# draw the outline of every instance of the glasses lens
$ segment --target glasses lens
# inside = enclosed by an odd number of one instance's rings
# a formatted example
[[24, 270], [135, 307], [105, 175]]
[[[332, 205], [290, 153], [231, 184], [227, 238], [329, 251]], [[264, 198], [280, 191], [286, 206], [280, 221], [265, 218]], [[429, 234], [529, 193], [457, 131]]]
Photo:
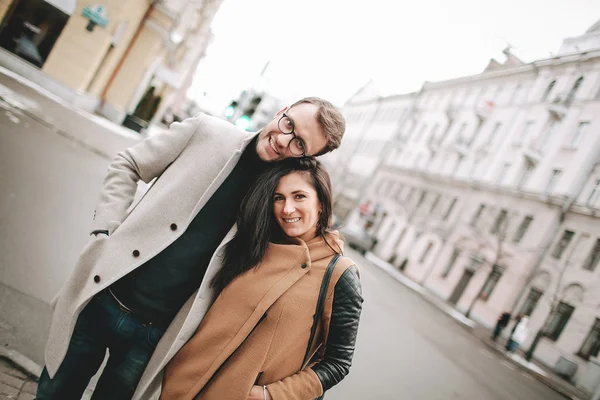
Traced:
[[289, 147], [290, 151], [293, 155], [300, 156], [304, 156], [305, 154], [305, 146], [303, 142], [299, 139], [295, 137], [289, 143]]
[[294, 127], [292, 121], [286, 116], [284, 116], [280, 119], [279, 124], [279, 128], [281, 132], [285, 134], [289, 134], [293, 131]]

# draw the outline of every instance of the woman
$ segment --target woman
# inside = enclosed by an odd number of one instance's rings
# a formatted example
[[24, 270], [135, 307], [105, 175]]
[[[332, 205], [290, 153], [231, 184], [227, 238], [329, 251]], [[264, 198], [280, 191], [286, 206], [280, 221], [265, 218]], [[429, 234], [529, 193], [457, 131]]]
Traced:
[[223, 268], [211, 283], [220, 293], [195, 334], [165, 368], [161, 399], [218, 399], [222, 400], [305, 399], [317, 398], [347, 375], [351, 364], [362, 305], [361, 289], [357, 267], [345, 256], [339, 259], [330, 279], [321, 318], [318, 322], [313, 344], [308, 348], [316, 308], [325, 272], [332, 259], [343, 251], [343, 244], [336, 232], [329, 231], [332, 218], [332, 197], [329, 176], [319, 162], [311, 159], [297, 159], [278, 163], [260, 176], [242, 203], [237, 223], [238, 231], [226, 249]]
[[514, 332], [510, 338], [506, 348], [509, 352], [514, 354], [522, 343], [526, 341], [529, 333], [529, 329], [528, 324], [529, 319], [526, 315], [520, 319], [520, 320], [516, 326]]

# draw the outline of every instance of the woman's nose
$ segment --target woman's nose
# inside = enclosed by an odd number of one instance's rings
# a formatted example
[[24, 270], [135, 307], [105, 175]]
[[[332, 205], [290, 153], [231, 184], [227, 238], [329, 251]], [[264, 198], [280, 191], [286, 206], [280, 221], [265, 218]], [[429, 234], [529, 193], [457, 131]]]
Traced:
[[290, 214], [294, 212], [295, 211], [295, 207], [293, 203], [291, 202], [286, 202], [283, 210], [285, 214]]

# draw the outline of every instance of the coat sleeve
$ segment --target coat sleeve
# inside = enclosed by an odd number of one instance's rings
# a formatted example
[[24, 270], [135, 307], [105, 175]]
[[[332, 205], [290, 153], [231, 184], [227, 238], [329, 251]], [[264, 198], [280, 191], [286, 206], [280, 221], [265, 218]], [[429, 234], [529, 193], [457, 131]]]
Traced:
[[129, 148], [119, 153], [108, 166], [108, 173], [104, 180], [99, 203], [95, 211], [92, 232], [103, 231], [110, 235], [114, 232], [127, 216], [127, 210], [132, 203], [137, 189], [138, 180], [148, 183], [153, 179], [160, 176], [164, 171], [182, 152], [198, 128], [202, 119], [202, 115], [171, 124], [169, 129], [152, 136]]
[[330, 327], [323, 359], [302, 371], [273, 384], [267, 385], [269, 392], [274, 400], [309, 400], [320, 396], [326, 391], [338, 383], [348, 374], [353, 356], [363, 300], [358, 270], [356, 266], [351, 266], [342, 274], [335, 287]]

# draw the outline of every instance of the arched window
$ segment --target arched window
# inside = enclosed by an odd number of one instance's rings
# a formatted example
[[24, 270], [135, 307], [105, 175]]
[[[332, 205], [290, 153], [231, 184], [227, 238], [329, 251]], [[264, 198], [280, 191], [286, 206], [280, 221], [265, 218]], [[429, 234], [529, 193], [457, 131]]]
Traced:
[[566, 105], [570, 105], [574, 99], [577, 91], [581, 85], [583, 81], [583, 77], [579, 77], [576, 81], [571, 90], [567, 96], [565, 103]]
[[548, 97], [552, 91], [556, 83], [556, 80], [553, 80], [548, 86], [542, 98], [542, 102], [547, 101]]

